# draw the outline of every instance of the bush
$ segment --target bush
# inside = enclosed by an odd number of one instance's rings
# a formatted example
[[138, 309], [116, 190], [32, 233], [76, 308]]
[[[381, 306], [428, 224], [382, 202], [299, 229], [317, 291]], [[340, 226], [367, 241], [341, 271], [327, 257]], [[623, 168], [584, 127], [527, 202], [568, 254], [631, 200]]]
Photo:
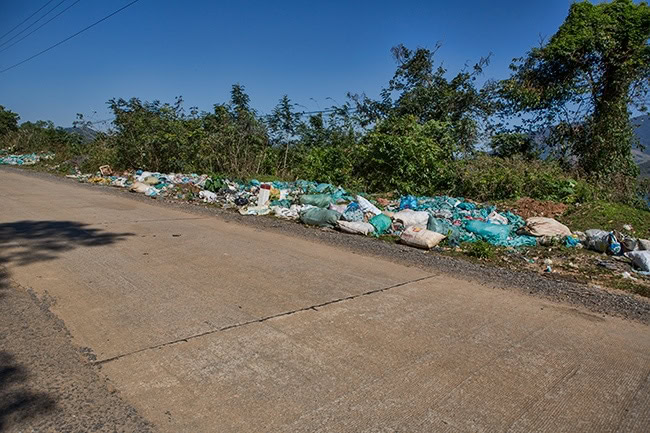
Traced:
[[509, 158], [494, 157], [483, 154], [458, 162], [455, 181], [450, 191], [450, 195], [461, 196], [483, 201], [516, 199], [522, 197], [529, 197], [540, 200], [549, 200], [565, 202], [569, 203], [582, 200], [589, 190], [587, 184], [571, 177], [558, 164], [539, 160], [529, 160], [520, 156]]
[[26, 153], [50, 151], [55, 153], [61, 158], [68, 158], [82, 154], [85, 150], [81, 139], [78, 135], [72, 134], [60, 128], [55, 127], [52, 122], [40, 121], [36, 122], [24, 122], [17, 130], [11, 131], [0, 137], [0, 146], [12, 153]]
[[454, 158], [455, 146], [450, 124], [446, 122], [430, 121], [420, 125], [413, 115], [388, 119], [380, 123], [363, 138], [359, 152], [360, 158], [356, 174], [364, 180], [369, 192], [376, 192], [396, 190], [407, 194], [432, 194], [448, 187], [453, 177], [452, 163]]

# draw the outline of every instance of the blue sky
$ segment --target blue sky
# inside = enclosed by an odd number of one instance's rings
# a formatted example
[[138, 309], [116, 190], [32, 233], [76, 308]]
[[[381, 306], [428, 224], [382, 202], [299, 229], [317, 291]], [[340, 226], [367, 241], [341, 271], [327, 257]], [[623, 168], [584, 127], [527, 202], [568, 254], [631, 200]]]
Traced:
[[[400, 42], [410, 47], [433, 47], [439, 40], [443, 45], [436, 57], [452, 72], [492, 52], [492, 62], [485, 72], [485, 78], [505, 78], [511, 59], [522, 55], [543, 36], [551, 36], [565, 19], [570, 0], [517, 1], [341, 1], [319, 2], [297, 1], [242, 1], [236, 2], [161, 0], [141, 0], [128, 9], [64, 44], [33, 60], [0, 75], [0, 103], [21, 115], [21, 121], [47, 119], [63, 126], [70, 125], [79, 111], [92, 121], [111, 117], [105, 102], [112, 97], [136, 97], [146, 100], [172, 101], [175, 96], [182, 95], [188, 106], [210, 111], [212, 104], [227, 101], [232, 83], [242, 83], [251, 97], [252, 105], [261, 113], [268, 113], [283, 94], [312, 111], [332, 106], [331, 98], [342, 103], [347, 91], [364, 92], [374, 97], [392, 76], [395, 68], [389, 49]], [[0, 69], [10, 66], [68, 36], [126, 4], [131, 0], [98, 1], [82, 0], [66, 12], [23, 41], [0, 54]], [[18, 2], [0, 1], [0, 34], [4, 33], [42, 6], [47, 0], [27, 0]], [[70, 4], [75, 0], [66, 0], [39, 24]], [[38, 17], [62, 0], [54, 0]], [[13, 33], [0, 40], [0, 45], [11, 37]]]

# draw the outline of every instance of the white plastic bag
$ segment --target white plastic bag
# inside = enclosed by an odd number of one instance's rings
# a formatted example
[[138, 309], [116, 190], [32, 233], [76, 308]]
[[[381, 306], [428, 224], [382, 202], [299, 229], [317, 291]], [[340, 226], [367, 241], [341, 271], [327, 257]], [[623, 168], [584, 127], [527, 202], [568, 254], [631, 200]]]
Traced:
[[374, 232], [374, 227], [372, 224], [364, 222], [348, 222], [350, 221], [338, 220], [337, 223], [339, 229], [344, 232], [353, 234], [368, 235]]
[[645, 272], [650, 272], [650, 251], [633, 251], [624, 254], [632, 260], [634, 264], [640, 271]]
[[426, 249], [432, 248], [442, 241], [446, 236], [423, 228], [411, 226], [405, 229], [400, 236], [400, 240], [404, 243], [411, 246]]
[[299, 215], [300, 207], [296, 205], [292, 205], [290, 208], [286, 208], [278, 206], [272, 206], [271, 209], [274, 213], [276, 217], [289, 220], [295, 220], [299, 219]]
[[508, 223], [508, 219], [504, 216], [495, 211], [493, 211], [488, 215], [487, 220], [489, 223], [496, 224], [507, 225]]
[[426, 227], [428, 223], [429, 217], [428, 212], [424, 211], [415, 211], [410, 209], [406, 209], [393, 214], [393, 220], [397, 222], [401, 222], [404, 227], [417, 226], [421, 226]]
[[356, 199], [360, 208], [364, 214], [367, 213], [371, 213], [375, 215], [379, 215], [383, 212], [380, 210], [374, 205], [366, 199], [363, 197], [357, 194]]
[[217, 201], [217, 195], [211, 191], [203, 190], [199, 192], [199, 196], [204, 202], [209, 203], [213, 203]]

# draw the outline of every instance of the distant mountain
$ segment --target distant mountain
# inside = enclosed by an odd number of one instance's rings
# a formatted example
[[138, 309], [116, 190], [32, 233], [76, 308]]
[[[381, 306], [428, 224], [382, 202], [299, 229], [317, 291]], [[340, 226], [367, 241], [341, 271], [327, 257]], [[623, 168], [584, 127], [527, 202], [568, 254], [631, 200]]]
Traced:
[[650, 115], [642, 115], [632, 119], [632, 123], [634, 126], [635, 135], [639, 138], [639, 146], [631, 151], [636, 163], [639, 165], [641, 177], [650, 177]]
[[635, 133], [639, 139], [641, 145], [645, 146], [645, 150], [643, 152], [650, 155], [650, 114], [646, 115], [638, 116], [631, 120], [632, 124], [634, 127]]
[[83, 142], [86, 143], [94, 140], [99, 133], [91, 128], [86, 126], [82, 126], [80, 127], [74, 127], [62, 128], [67, 132], [72, 134], [76, 134], [81, 136]]

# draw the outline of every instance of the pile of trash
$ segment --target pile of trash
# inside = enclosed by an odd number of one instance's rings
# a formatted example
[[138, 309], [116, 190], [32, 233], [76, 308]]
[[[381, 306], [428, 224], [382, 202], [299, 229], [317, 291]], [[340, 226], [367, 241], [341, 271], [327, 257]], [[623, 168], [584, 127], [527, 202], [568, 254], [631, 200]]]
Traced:
[[[174, 173], [168, 174], [138, 170], [116, 173], [108, 166], [102, 166], [97, 174], [79, 174], [67, 176], [84, 182], [115, 186], [152, 197], [199, 200], [226, 208], [237, 209], [241, 215], [271, 215], [282, 219], [299, 221], [307, 225], [332, 228], [345, 233], [376, 237], [387, 235], [398, 237], [402, 243], [419, 248], [431, 249], [445, 239], [450, 246], [481, 241], [504, 247], [528, 247], [561, 243], [568, 247], [584, 248], [616, 256], [624, 255], [641, 274], [650, 275], [650, 242], [614, 232], [595, 230], [572, 233], [570, 229], [553, 218], [545, 217], [531, 217], [526, 219], [510, 211], [498, 211], [496, 206], [484, 205], [460, 198], [444, 196], [418, 197], [409, 195], [394, 199], [379, 198], [371, 200], [364, 196], [350, 194], [340, 186], [301, 180], [290, 182], [239, 181], [216, 176]], [[41, 156], [33, 154], [15, 158], [25, 164]]]
[[625, 257], [633, 266], [636, 272], [643, 275], [650, 276], [650, 240], [640, 239], [635, 238], [617, 231], [608, 232], [596, 229], [592, 229], [584, 232], [577, 232], [573, 234], [585, 248], [601, 253], [616, 257]]
[[54, 158], [54, 153], [44, 152], [42, 153], [18, 154], [0, 155], [0, 165], [32, 165], [42, 160], [46, 160]]
[[293, 182], [261, 182], [254, 180], [247, 182], [231, 180], [223, 177], [192, 174], [166, 174], [139, 170], [135, 172], [113, 173], [109, 166], [103, 166], [96, 175], [79, 174], [67, 176], [83, 182], [103, 184], [124, 188], [153, 197], [194, 198], [226, 208], [235, 208], [243, 215], [272, 215], [283, 219], [300, 221], [308, 225], [334, 228], [346, 233], [377, 236], [386, 235], [398, 236], [405, 244], [430, 249], [444, 239], [451, 245], [482, 240], [494, 245], [513, 247], [537, 245], [539, 233], [526, 231], [527, 225], [525, 219], [508, 211], [499, 213], [495, 206], [484, 206], [464, 199], [444, 196], [428, 197], [405, 196], [395, 200], [379, 199], [374, 203], [361, 195], [351, 195], [345, 189], [329, 184], [300, 180]]

